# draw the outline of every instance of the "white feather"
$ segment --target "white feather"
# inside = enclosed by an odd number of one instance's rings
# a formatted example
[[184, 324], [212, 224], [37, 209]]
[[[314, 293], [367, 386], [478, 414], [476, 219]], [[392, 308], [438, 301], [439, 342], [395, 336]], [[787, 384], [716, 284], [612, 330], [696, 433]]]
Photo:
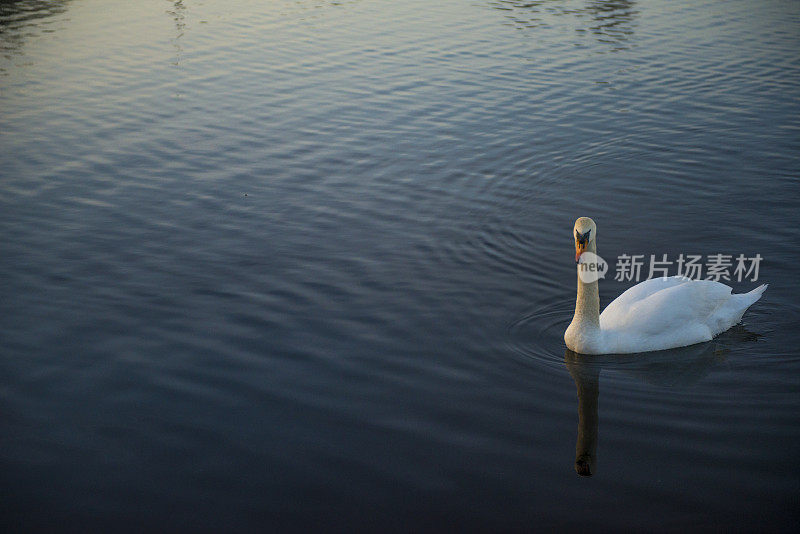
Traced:
[[600, 330], [603, 334], [598, 353], [621, 353], [644, 352], [685, 346], [709, 340], [738, 323], [746, 309], [760, 298], [767, 286], [763, 285], [746, 294], [732, 294], [732, 288], [722, 283], [706, 280], [691, 280], [684, 277], [675, 277], [651, 279], [631, 287], [606, 307], [600, 316]]

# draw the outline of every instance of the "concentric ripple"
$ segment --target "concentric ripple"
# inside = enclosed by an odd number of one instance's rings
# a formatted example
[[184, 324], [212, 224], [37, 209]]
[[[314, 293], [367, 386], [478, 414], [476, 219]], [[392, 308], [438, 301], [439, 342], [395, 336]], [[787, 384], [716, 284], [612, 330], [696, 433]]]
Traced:
[[574, 309], [574, 303], [568, 299], [553, 299], [532, 309], [510, 324], [508, 328], [509, 344], [514, 353], [523, 358], [532, 360], [548, 368], [563, 371], [564, 363], [564, 349], [563, 334], [571, 320]]

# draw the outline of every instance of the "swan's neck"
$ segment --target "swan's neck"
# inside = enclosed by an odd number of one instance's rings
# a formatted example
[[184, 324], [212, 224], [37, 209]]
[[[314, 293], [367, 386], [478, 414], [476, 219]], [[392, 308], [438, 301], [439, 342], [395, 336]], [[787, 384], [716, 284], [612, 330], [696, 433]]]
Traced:
[[[577, 323], [585, 328], [590, 327], [594, 327], [599, 329], [599, 295], [598, 282], [585, 283], [581, 280], [580, 273], [581, 265], [577, 265], [577, 297], [573, 323]], [[593, 240], [587, 250], [596, 254], [596, 246]]]

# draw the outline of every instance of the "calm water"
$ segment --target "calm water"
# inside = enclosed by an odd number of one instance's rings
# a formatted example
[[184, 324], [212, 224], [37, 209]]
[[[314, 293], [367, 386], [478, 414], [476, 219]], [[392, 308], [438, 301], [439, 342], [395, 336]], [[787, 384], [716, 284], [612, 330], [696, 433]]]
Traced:
[[[113, 528], [125, 530], [530, 530], [548, 527], [669, 530], [793, 530], [800, 519], [800, 379], [798, 259], [800, 143], [800, 3], [788, 1], [273, 1], [2, 1], [0, 11], [0, 518], [14, 530]], [[582, 214], [596, 219], [600, 254], [611, 261], [621, 254], [762, 254], [759, 281], [730, 282], [737, 293], [769, 281], [770, 289], [738, 327], [713, 342], [678, 351], [621, 358], [566, 355], [561, 333], [570, 321], [576, 292], [571, 225]], [[597, 446], [593, 478], [574, 472], [576, 446]], [[631, 284], [609, 277], [599, 286], [603, 306]]]

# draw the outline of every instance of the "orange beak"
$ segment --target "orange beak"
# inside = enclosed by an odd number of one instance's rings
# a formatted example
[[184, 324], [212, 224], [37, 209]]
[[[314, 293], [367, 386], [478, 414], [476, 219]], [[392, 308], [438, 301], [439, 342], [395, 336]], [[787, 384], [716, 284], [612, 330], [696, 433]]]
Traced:
[[586, 245], [585, 243], [581, 243], [577, 241], [576, 242], [576, 249], [575, 260], [576, 264], [579, 263], [579, 259], [582, 253], [584, 252]]

